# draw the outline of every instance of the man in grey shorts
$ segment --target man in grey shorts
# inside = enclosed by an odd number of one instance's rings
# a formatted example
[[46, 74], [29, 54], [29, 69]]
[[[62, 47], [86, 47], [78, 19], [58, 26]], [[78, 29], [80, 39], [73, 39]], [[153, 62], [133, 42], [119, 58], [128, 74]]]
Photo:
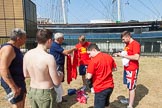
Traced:
[[55, 60], [53, 56], [47, 53], [47, 48], [48, 50], [51, 46], [52, 42], [52, 32], [48, 31], [50, 30], [43, 29], [38, 31], [36, 37], [38, 43], [37, 47], [28, 51], [24, 56], [23, 69], [25, 78], [26, 77], [30, 77], [30, 88], [28, 93], [28, 97], [30, 101], [32, 108], [57, 108], [56, 99], [56, 94], [54, 88], [54, 86], [58, 85], [61, 83], [63, 76], [63, 74], [58, 75], [56, 69], [56, 64]]

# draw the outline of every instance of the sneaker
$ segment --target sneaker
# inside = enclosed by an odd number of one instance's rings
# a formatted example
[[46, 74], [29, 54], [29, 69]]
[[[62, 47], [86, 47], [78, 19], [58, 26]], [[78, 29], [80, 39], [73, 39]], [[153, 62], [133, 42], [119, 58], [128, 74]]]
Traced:
[[123, 99], [122, 99], [119, 101], [123, 104], [128, 104], [129, 103], [129, 99], [127, 98]]
[[128, 108], [132, 108], [134, 107], [128, 106], [126, 107]]

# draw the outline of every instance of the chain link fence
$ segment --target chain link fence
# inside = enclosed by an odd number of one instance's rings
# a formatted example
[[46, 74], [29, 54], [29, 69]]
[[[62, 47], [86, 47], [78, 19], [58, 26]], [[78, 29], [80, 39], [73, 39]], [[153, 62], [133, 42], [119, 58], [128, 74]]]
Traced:
[[[97, 44], [99, 47], [101, 51], [112, 54], [113, 53], [123, 50], [125, 44], [121, 42], [120, 35], [121, 34], [83, 34], [86, 36], [86, 40]], [[161, 56], [162, 56], [162, 31], [161, 34], [157, 34], [159, 35], [159, 37], [157, 36], [151, 35], [155, 37], [147, 36], [148, 37], [139, 34], [137, 35], [133, 35], [134, 38], [135, 36], [135, 40], [137, 40], [141, 45], [141, 55], [152, 56], [156, 55]], [[65, 40], [62, 46], [66, 49], [69, 49], [75, 46], [78, 42], [78, 38], [80, 34], [66, 35], [65, 33]], [[25, 52], [32, 48], [36, 47], [37, 43], [36, 44], [35, 38], [28, 38], [26, 44], [20, 48], [23, 50], [21, 51]], [[2, 44], [8, 41], [10, 39], [8, 38], [0, 38], [0, 44]]]

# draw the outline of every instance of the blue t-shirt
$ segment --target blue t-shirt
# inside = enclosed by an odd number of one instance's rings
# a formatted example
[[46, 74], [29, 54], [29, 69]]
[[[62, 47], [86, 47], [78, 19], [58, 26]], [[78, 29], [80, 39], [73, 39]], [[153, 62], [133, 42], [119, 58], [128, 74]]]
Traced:
[[65, 50], [61, 47], [61, 45], [55, 42], [53, 42], [51, 47], [50, 50], [50, 55], [51, 53], [54, 57], [56, 61], [56, 64], [59, 65], [64, 65], [65, 58], [64, 54], [61, 53]]

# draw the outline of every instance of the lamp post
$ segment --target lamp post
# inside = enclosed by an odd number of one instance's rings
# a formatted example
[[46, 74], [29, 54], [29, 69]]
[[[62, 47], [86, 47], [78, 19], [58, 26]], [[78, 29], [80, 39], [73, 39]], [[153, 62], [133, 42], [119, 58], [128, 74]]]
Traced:
[[162, 41], [155, 41], [159, 44], [160, 48], [159, 51], [160, 53], [162, 50], [162, 46], [161, 45]]
[[109, 45], [110, 41], [107, 40], [106, 43], [107, 41], [107, 51], [109, 54]]

